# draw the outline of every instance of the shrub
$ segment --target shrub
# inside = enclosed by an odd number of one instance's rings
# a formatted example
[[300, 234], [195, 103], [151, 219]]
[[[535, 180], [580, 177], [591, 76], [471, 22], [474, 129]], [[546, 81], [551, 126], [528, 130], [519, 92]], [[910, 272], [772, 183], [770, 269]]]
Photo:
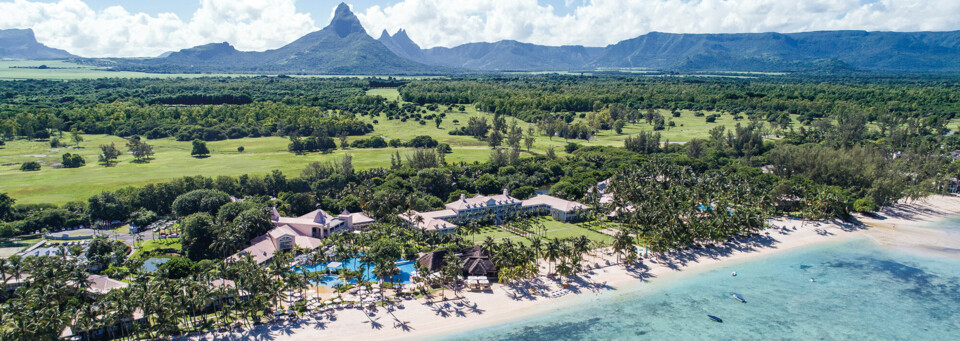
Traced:
[[879, 208], [877, 204], [873, 200], [863, 198], [865, 199], [857, 199], [854, 203], [854, 211], [861, 212], [861, 213], [874, 212], [878, 210]]
[[41, 168], [41, 164], [35, 161], [29, 161], [22, 164], [21, 165], [20, 170], [23, 171], [39, 171]]
[[81, 167], [85, 165], [85, 161], [80, 154], [76, 154], [64, 153], [62, 157], [61, 167], [66, 168], [77, 168]]
[[378, 136], [374, 136], [367, 139], [355, 140], [349, 144], [350, 146], [356, 148], [384, 148], [388, 145], [386, 141], [382, 137]]
[[433, 148], [437, 147], [439, 143], [434, 139], [430, 136], [426, 135], [421, 135], [423, 136], [418, 136], [406, 143], [406, 147], [423, 148]]

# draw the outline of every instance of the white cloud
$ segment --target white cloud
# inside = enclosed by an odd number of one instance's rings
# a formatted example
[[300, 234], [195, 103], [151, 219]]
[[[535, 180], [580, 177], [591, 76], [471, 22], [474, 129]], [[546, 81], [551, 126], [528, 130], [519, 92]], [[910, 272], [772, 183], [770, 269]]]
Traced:
[[[403, 0], [391, 5], [354, 9], [368, 32], [376, 36], [384, 29], [394, 32], [404, 27], [414, 41], [425, 47], [458, 45], [469, 42], [510, 39], [549, 45], [578, 44], [593, 46], [603, 46], [653, 31], [694, 33], [792, 31], [848, 29], [911, 31], [960, 29], [960, 1], [954, 0], [569, 0], [562, 2], [571, 10], [560, 16], [552, 7], [533, 0]], [[308, 13], [298, 13], [294, 0], [199, 0], [200, 8], [187, 19], [171, 13], [152, 15], [130, 12], [119, 6], [95, 11], [81, 0], [61, 0], [55, 3], [15, 0], [0, 3], [0, 28], [34, 28], [40, 42], [84, 56], [149, 56], [206, 43], [228, 41], [241, 50], [262, 50], [279, 47], [327, 24], [314, 22]]]
[[373, 6], [357, 14], [369, 32], [394, 31], [404, 27], [412, 39], [424, 47], [457, 45], [475, 41], [495, 41], [507, 39], [550, 45], [576, 44], [602, 46], [638, 36], [652, 31], [686, 33], [782, 32], [847, 29], [908, 31], [960, 29], [960, 21], [955, 19], [960, 13], [960, 1], [952, 0], [737, 0], [608, 0], [566, 1], [567, 6], [576, 6], [568, 15], [556, 15], [551, 7], [539, 4], [534, 0], [405, 0], [387, 7]]
[[52, 47], [60, 48], [82, 56], [154, 56], [167, 51], [176, 50], [206, 43], [229, 41], [241, 50], [262, 50], [279, 47], [305, 34], [317, 29], [309, 14], [296, 12], [295, 0], [201, 0], [199, 8], [187, 22], [173, 13], [163, 13], [153, 16], [142, 13], [130, 13], [120, 6], [113, 6], [97, 12], [80, 0], [64, 0], [54, 3], [45, 3], [16, 0], [0, 3], [0, 28], [33, 28], [39, 41]]

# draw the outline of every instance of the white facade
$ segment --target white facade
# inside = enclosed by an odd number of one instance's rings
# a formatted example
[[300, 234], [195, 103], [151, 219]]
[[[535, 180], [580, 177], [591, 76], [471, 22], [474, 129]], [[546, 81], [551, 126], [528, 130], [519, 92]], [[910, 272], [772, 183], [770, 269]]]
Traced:
[[425, 230], [446, 233], [455, 232], [458, 224], [463, 224], [475, 220], [491, 219], [496, 223], [502, 223], [518, 213], [526, 213], [540, 215], [550, 214], [553, 218], [562, 221], [571, 221], [579, 218], [582, 211], [590, 209], [587, 205], [546, 195], [538, 195], [525, 201], [510, 197], [506, 188], [502, 195], [487, 196], [479, 195], [471, 198], [461, 195], [460, 199], [445, 205], [447, 209], [438, 211], [424, 212], [412, 211], [399, 216], [408, 223]]

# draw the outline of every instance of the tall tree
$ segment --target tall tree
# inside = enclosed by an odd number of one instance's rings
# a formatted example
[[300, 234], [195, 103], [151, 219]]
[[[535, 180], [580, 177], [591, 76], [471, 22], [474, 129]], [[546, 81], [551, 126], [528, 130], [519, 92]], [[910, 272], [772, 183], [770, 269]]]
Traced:
[[192, 141], [192, 147], [191, 156], [198, 157], [198, 158], [208, 156], [210, 153], [204, 141], [197, 139]]
[[75, 148], [79, 149], [80, 147], [80, 143], [84, 141], [83, 136], [82, 137], [83, 132], [78, 130], [75, 128], [71, 128], [71, 136], [75, 144]]
[[107, 144], [100, 145], [101, 152], [98, 157], [99, 162], [106, 166], [111, 166], [116, 163], [117, 158], [122, 154], [116, 147], [113, 143]]
[[138, 136], [135, 136], [127, 140], [127, 147], [129, 151], [134, 157], [137, 162], [144, 162], [150, 159], [152, 155], [154, 155], [153, 147], [144, 141]]

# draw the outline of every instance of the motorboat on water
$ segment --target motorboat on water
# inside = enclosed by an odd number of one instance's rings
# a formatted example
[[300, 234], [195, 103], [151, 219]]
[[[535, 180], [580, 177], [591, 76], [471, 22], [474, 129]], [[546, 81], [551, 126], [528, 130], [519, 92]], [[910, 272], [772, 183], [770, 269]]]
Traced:
[[736, 293], [733, 293], [732, 296], [734, 298], [742, 303], [746, 303], [745, 299], [740, 295]]
[[711, 315], [708, 314], [707, 316], [712, 320], [719, 323], [723, 323], [723, 320], [717, 316]]

